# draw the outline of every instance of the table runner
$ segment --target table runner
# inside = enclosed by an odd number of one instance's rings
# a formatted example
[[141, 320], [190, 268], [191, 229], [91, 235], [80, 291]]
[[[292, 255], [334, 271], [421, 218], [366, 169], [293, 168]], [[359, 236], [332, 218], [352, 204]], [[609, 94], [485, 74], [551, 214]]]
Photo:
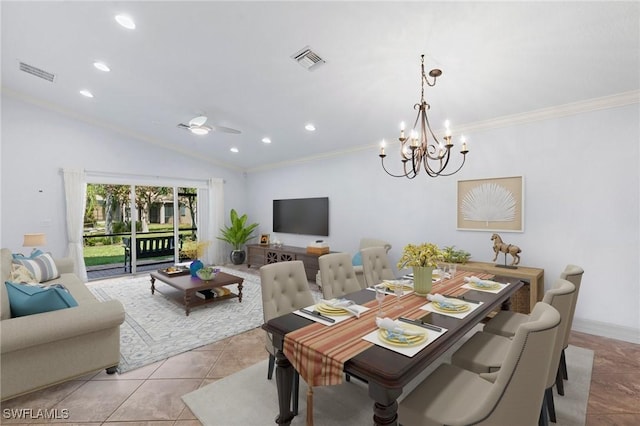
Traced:
[[[363, 305], [372, 308], [362, 314], [359, 319], [354, 317], [332, 327], [317, 323], [302, 328], [285, 335], [284, 348], [284, 353], [300, 375], [310, 387], [341, 384], [344, 379], [343, 371], [345, 362], [374, 344], [361, 338], [377, 328], [375, 320], [378, 310], [377, 301], [373, 300]], [[413, 294], [401, 297], [402, 309], [395, 309], [396, 296], [388, 295], [383, 302], [383, 309], [391, 319], [396, 319], [401, 316], [413, 319], [418, 318], [424, 315], [424, 311], [419, 309], [425, 302], [425, 297]], [[475, 273], [460, 270], [452, 279], [434, 283], [431, 292], [450, 295], [461, 295], [469, 290], [460, 287], [464, 284], [464, 277], [476, 276], [482, 279], [488, 279], [493, 278], [493, 274]]]

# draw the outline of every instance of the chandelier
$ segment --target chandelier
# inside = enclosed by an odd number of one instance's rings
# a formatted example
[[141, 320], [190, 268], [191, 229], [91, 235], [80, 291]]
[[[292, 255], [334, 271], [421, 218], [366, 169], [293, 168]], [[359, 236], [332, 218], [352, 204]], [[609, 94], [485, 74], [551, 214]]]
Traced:
[[433, 68], [428, 75], [434, 79], [431, 83], [425, 74], [424, 65], [424, 53], [421, 57], [421, 102], [415, 104], [414, 108], [418, 113], [409, 137], [405, 136], [404, 121], [401, 125], [399, 141], [403, 173], [399, 174], [390, 173], [385, 166], [384, 161], [386, 156], [385, 151], [386, 144], [383, 139], [380, 151], [381, 164], [386, 173], [394, 177], [405, 177], [413, 180], [423, 167], [429, 177], [449, 176], [458, 172], [464, 165], [468, 151], [465, 138], [461, 135], [461, 146], [462, 162], [458, 168], [453, 171], [447, 170], [453, 146], [452, 138], [448, 119], [445, 123], [445, 135], [442, 142], [437, 138], [431, 128], [427, 114], [431, 106], [424, 100], [424, 93], [425, 83], [431, 87], [435, 86], [437, 77], [442, 76], [442, 70]]

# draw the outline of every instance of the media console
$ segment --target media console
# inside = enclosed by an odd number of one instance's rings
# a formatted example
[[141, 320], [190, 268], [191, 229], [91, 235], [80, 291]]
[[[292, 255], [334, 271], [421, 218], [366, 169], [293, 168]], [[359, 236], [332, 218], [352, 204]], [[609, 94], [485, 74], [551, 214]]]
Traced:
[[268, 264], [286, 261], [301, 260], [304, 265], [307, 279], [311, 281], [315, 281], [316, 275], [319, 269], [319, 264], [318, 259], [322, 254], [307, 253], [306, 248], [293, 246], [283, 246], [252, 244], [247, 245], [248, 254], [247, 267], [254, 265], [259, 267]]

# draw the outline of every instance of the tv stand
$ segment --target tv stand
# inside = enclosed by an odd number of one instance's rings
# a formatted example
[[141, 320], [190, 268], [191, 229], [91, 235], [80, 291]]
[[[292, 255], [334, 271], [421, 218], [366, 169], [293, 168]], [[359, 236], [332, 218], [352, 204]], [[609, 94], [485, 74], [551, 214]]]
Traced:
[[288, 246], [284, 245], [280, 246], [273, 245], [249, 244], [247, 247], [248, 254], [247, 267], [254, 265], [259, 267], [268, 264], [286, 261], [301, 260], [304, 265], [306, 276], [309, 281], [315, 281], [316, 275], [319, 269], [319, 264], [318, 259], [322, 254], [317, 254], [307, 253], [306, 248], [293, 246]]

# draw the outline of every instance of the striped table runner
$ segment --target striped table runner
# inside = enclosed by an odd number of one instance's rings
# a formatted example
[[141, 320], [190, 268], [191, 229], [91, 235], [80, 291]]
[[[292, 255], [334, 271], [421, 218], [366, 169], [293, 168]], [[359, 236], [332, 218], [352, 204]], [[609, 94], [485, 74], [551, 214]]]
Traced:
[[[363, 305], [372, 309], [361, 314], [360, 318], [351, 318], [333, 326], [326, 326], [317, 322], [285, 335], [284, 350], [285, 354], [294, 367], [309, 386], [315, 386], [334, 385], [342, 383], [344, 379], [343, 370], [345, 362], [374, 344], [361, 338], [377, 328], [375, 320], [378, 309], [376, 299]], [[383, 309], [391, 319], [396, 319], [401, 316], [412, 319], [421, 317], [425, 312], [418, 309], [426, 303], [425, 297], [412, 294], [400, 298], [400, 303], [404, 309], [395, 309], [396, 296], [388, 295], [383, 302]], [[463, 277], [476, 276], [482, 279], [491, 279], [494, 275], [459, 271], [453, 279], [433, 284], [432, 293], [437, 293], [449, 295], [459, 295], [465, 293], [467, 289], [460, 287], [465, 283]]]

